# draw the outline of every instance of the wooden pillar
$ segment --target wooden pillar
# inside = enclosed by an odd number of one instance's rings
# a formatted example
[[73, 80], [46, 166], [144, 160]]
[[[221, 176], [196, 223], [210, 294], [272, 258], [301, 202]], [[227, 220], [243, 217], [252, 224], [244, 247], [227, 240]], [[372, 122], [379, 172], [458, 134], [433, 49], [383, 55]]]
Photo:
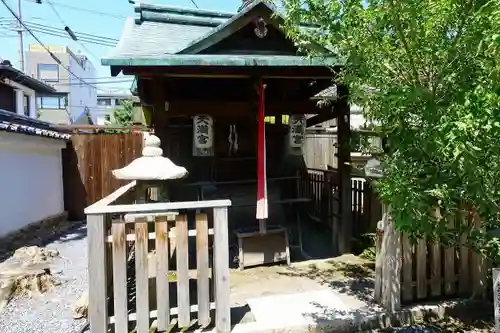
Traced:
[[165, 83], [163, 79], [159, 78], [153, 80], [149, 86], [152, 90], [153, 103], [153, 113], [151, 117], [151, 126], [154, 130], [155, 134], [161, 141], [164, 155], [169, 151], [165, 149], [165, 145], [168, 143], [165, 137], [164, 133], [167, 123], [166, 98], [166, 94]]
[[352, 191], [351, 187], [350, 142], [350, 110], [348, 100], [348, 87], [338, 84], [337, 89], [338, 99], [335, 106], [337, 116], [338, 136], [338, 158], [340, 213], [340, 234], [338, 238], [338, 249], [340, 254], [350, 253], [351, 249], [353, 225], [352, 212]]
[[215, 208], [213, 212], [214, 234], [214, 268], [215, 302], [216, 306], [215, 313], [215, 325], [217, 333], [229, 333], [231, 330], [231, 321], [230, 300], [229, 296], [230, 292], [229, 269], [229, 255], [228, 232], [228, 211], [226, 206], [221, 208]]

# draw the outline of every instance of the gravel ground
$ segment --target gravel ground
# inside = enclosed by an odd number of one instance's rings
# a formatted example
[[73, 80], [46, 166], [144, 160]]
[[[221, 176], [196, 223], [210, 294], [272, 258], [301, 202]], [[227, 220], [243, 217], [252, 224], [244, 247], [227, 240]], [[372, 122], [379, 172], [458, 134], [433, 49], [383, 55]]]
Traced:
[[454, 317], [448, 317], [426, 324], [417, 324], [409, 326], [397, 328], [390, 328], [371, 331], [378, 333], [444, 333], [448, 332], [459, 333], [485, 333], [494, 332], [494, 325], [493, 318], [487, 314], [482, 313], [478, 313], [472, 308], [467, 315], [459, 316], [463, 318], [461, 319]]
[[375, 332], [384, 333], [436, 333], [447, 332], [445, 331], [439, 330], [435, 328], [423, 326], [421, 325], [414, 325], [416, 326], [400, 328], [396, 328], [388, 330], [379, 330]]
[[52, 272], [61, 279], [62, 284], [40, 297], [34, 298], [22, 298], [13, 300], [0, 314], [0, 332], [5, 333], [76, 333], [84, 326], [85, 320], [73, 320], [72, 315], [73, 305], [87, 287], [87, 250], [86, 227], [82, 226], [47, 246], [49, 248], [56, 248], [60, 253], [61, 258], [56, 261]]

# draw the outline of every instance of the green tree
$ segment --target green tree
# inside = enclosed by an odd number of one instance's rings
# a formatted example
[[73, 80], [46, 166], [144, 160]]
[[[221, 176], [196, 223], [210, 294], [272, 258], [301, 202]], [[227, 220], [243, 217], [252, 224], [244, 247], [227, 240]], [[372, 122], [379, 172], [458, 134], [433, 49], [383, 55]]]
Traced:
[[133, 101], [129, 100], [123, 100], [120, 107], [115, 108], [113, 111], [113, 124], [119, 126], [128, 127], [133, 125]]
[[[488, 237], [485, 231], [450, 230], [445, 219], [432, 215], [431, 210], [438, 205], [444, 215], [458, 213], [460, 206], [476, 212], [486, 229], [499, 228], [500, 221], [500, 2], [483, 0], [346, 0], [338, 1], [316, 0], [283, 0], [286, 12], [284, 28], [297, 45], [316, 43], [328, 48], [346, 65], [336, 81], [349, 86], [351, 101], [364, 107], [366, 118], [377, 121], [379, 131], [388, 141], [382, 161], [387, 176], [376, 184], [382, 201], [391, 204], [396, 227], [415, 237], [438, 237], [443, 241], [455, 242], [461, 233], [467, 232], [470, 245], [494, 257], [498, 257], [500, 253], [497, 239]], [[315, 24], [317, 29], [303, 28], [302, 22]]]

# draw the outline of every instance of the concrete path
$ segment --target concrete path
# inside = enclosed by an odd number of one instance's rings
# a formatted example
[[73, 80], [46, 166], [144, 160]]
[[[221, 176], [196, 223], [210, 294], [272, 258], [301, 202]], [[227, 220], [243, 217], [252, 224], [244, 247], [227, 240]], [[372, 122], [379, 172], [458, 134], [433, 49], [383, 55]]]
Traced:
[[268, 333], [315, 332], [315, 328], [328, 326], [331, 332], [348, 327], [353, 323], [367, 316], [375, 315], [378, 309], [377, 307], [370, 307], [363, 303], [351, 299], [334, 290], [327, 289], [287, 294], [277, 294], [246, 299], [253, 320], [249, 322], [243, 322], [236, 324], [233, 328], [232, 333], [255, 333], [264, 332]]
[[249, 299], [248, 303], [257, 323], [270, 327], [272, 326], [281, 327], [309, 325], [313, 325], [319, 320], [326, 319], [335, 313], [345, 313], [350, 310], [346, 304], [337, 296], [335, 292], [328, 290], [317, 291], [309, 292], [285, 295], [276, 295]]

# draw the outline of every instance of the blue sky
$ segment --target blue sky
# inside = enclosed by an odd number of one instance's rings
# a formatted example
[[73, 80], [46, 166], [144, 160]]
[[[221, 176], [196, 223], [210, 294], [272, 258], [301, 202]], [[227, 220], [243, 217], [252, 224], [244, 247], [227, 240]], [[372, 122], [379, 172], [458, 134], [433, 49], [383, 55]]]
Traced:
[[[42, 4], [37, 4], [32, 0], [21, 0], [23, 21], [57, 28], [64, 29], [63, 21], [75, 32], [84, 33], [117, 39], [120, 37], [124, 22], [126, 16], [134, 16], [133, 5], [129, 4], [127, 0], [50, 0], [60, 17], [56, 15], [46, 0], [42, 0]], [[108, 83], [98, 84], [99, 88], [111, 91], [130, 87], [130, 82], [123, 82], [130, 78], [126, 77], [110, 78], [109, 67], [101, 66], [100, 60], [111, 48], [107, 46], [103, 46], [90, 43], [84, 43], [85, 48], [77, 42], [65, 38], [53, 36], [39, 32], [34, 34], [45, 44], [68, 45], [73, 52], [85, 54], [97, 69], [97, 77], [96, 82], [112, 82]], [[9, 29], [9, 21], [15, 19], [0, 1], [0, 58], [10, 60], [15, 67], [19, 66], [17, 33]], [[194, 0], [199, 8], [229, 12], [234, 12], [241, 5], [241, 0]], [[147, 0], [142, 2], [182, 7], [195, 8], [191, 0]], [[29, 45], [37, 42], [25, 31], [24, 36], [24, 49], [27, 50]], [[17, 12], [17, 0], [6, 0], [10, 7]], [[88, 54], [87, 49], [93, 54]]]

